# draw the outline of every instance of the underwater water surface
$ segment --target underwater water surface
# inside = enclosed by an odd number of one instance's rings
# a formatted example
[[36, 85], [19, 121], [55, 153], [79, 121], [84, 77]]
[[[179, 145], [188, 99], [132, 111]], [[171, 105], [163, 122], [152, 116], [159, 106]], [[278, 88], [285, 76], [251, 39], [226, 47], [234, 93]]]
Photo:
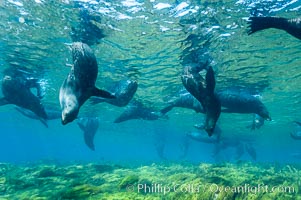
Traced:
[[[117, 80], [137, 80], [138, 88], [133, 98], [154, 112], [159, 111], [178, 96], [184, 88], [181, 79], [182, 67], [203, 65], [208, 62], [214, 69], [217, 89], [240, 88], [256, 94], [267, 108], [272, 119], [258, 129], [250, 130], [254, 114], [222, 113], [217, 123], [224, 136], [240, 144], [231, 146], [202, 143], [188, 138], [187, 134], [196, 130], [193, 125], [203, 123], [204, 115], [188, 109], [174, 107], [171, 111], [155, 120], [133, 119], [119, 123], [113, 123], [130, 105], [119, 107], [106, 103], [92, 104], [89, 100], [81, 107], [79, 117], [98, 117], [99, 127], [94, 138], [95, 151], [91, 150], [85, 143], [83, 133], [75, 121], [63, 126], [60, 119], [48, 120], [48, 128], [41, 121], [29, 118], [17, 111], [15, 105], [0, 106], [0, 199], [296, 199], [300, 198], [301, 140], [292, 139], [289, 133], [301, 131], [295, 121], [301, 121], [301, 79], [300, 40], [281, 30], [269, 29], [248, 35], [248, 17], [253, 16], [276, 16], [288, 18], [300, 17], [301, 2], [292, 0], [258, 1], [237, 0], [215, 1], [127, 0], [121, 1], [91, 0], [57, 0], [53, 1], [39, 0], [5, 0], [0, 2], [0, 64], [1, 78], [7, 68], [26, 69], [41, 81], [44, 92], [42, 103], [60, 111], [59, 94], [60, 86], [69, 73], [72, 62], [71, 46], [77, 31], [85, 30], [98, 63], [97, 87], [108, 90]], [[88, 31], [84, 20], [91, 21], [101, 32]], [[238, 186], [243, 186], [248, 190], [236, 191]], [[281, 189], [271, 191], [274, 186]], [[264, 190], [266, 185], [270, 191]]]

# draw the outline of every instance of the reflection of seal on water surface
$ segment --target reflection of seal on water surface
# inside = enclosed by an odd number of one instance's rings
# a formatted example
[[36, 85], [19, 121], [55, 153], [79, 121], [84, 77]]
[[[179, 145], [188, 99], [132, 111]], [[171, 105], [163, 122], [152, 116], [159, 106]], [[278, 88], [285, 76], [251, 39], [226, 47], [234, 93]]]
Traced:
[[4, 97], [0, 99], [0, 105], [13, 104], [30, 110], [40, 117], [47, 120], [47, 116], [43, 106], [41, 103], [40, 99], [31, 92], [26, 80], [27, 79], [25, 79], [21, 77], [14, 77], [7, 75], [2, 79], [2, 92], [4, 96]]
[[277, 17], [250, 17], [249, 20], [249, 26], [250, 30], [248, 32], [249, 35], [255, 32], [266, 29], [270, 28], [274, 28], [283, 30], [295, 37], [301, 40], [301, 18], [289, 19]]
[[106, 91], [95, 88], [95, 84], [98, 72], [98, 68], [95, 55], [92, 50], [89, 46], [81, 42], [77, 42], [72, 44], [72, 49], [73, 63], [74, 63], [68, 76], [64, 81], [60, 89], [59, 99], [62, 110], [62, 123], [66, 124], [73, 121], [77, 117], [80, 108], [88, 98], [92, 96], [96, 96], [106, 98], [113, 98], [115, 96]]

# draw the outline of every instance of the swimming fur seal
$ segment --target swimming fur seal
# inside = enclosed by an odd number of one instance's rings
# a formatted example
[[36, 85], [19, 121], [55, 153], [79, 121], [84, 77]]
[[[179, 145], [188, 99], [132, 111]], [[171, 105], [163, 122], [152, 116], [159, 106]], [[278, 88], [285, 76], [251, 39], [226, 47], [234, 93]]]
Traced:
[[221, 105], [219, 100], [214, 93], [215, 85], [215, 81], [214, 72], [211, 66], [208, 67], [205, 79], [199, 74], [199, 70], [188, 66], [184, 68], [183, 74], [181, 78], [183, 84], [187, 91], [191, 93], [201, 104], [205, 112], [206, 116], [204, 126], [204, 128], [210, 137], [212, 135], [217, 121], [220, 115], [221, 111]]
[[238, 159], [243, 155], [246, 150], [247, 152], [253, 160], [256, 160], [256, 149], [252, 146], [254, 145], [251, 144], [255, 142], [255, 138], [253, 138], [249, 135], [236, 135], [231, 137], [227, 136], [223, 136], [221, 135], [221, 131], [217, 126], [212, 137], [208, 137], [206, 133], [202, 130], [197, 132], [189, 132], [185, 135], [189, 138], [199, 142], [210, 144], [214, 144], [215, 146], [213, 154], [213, 156], [217, 156], [220, 151], [226, 149], [230, 147], [234, 147], [236, 150], [236, 159]]
[[114, 84], [110, 90], [114, 95], [117, 98], [111, 99], [107, 99], [95, 97], [93, 97], [89, 100], [94, 104], [105, 102], [115, 106], [122, 107], [126, 106], [131, 100], [133, 97], [136, 91], [137, 91], [138, 85], [137, 81], [128, 79], [130, 80], [121, 80]]
[[106, 98], [114, 98], [114, 95], [106, 91], [96, 88], [95, 84], [98, 72], [98, 68], [96, 58], [91, 48], [86, 44], [79, 42], [75, 42], [72, 46], [73, 65], [69, 74], [63, 83], [60, 89], [59, 99], [62, 111], [62, 124], [64, 125], [68, 123], [73, 121], [77, 116], [80, 108], [88, 98], [92, 96], [96, 96]]
[[2, 92], [4, 96], [4, 97], [0, 99], [0, 106], [8, 104], [13, 104], [26, 109], [30, 110], [36, 114], [38, 116], [44, 120], [48, 119], [47, 118], [47, 115], [39, 97], [35, 95], [31, 92], [30, 88], [35, 87], [36, 84], [31, 83], [37, 80], [33, 79], [28, 79], [28, 80], [23, 77], [16, 77], [9, 75], [5, 75], [2, 80]]
[[247, 92], [242, 91], [235, 89], [229, 89], [231, 88], [220, 91], [219, 90], [216, 94], [221, 103], [222, 108], [223, 106], [222, 112], [229, 113], [255, 113], [257, 114], [266, 120], [271, 120], [270, 114], [265, 106], [259, 99], [252, 95]]
[[248, 35], [249, 35], [258, 31], [270, 28], [274, 28], [283, 30], [295, 37], [301, 40], [301, 18], [288, 19], [279, 17], [250, 17], [249, 20], [248, 25], [249, 23], [249, 28]]
[[147, 107], [140, 102], [140, 101], [133, 99], [126, 108], [126, 109], [119, 117], [114, 120], [114, 123], [119, 123], [132, 119], [155, 120], [156, 120], [160, 118], [161, 116], [161, 114]]
[[161, 110], [160, 112], [164, 115], [175, 107], [178, 107], [191, 109], [198, 113], [204, 113], [203, 107], [202, 106], [199, 101], [195, 98], [188, 92], [185, 89], [185, 92], [180, 93], [178, 97], [174, 100], [169, 101], [167, 106], [162, 109]]
[[95, 150], [94, 141], [94, 137], [96, 133], [99, 126], [99, 120], [97, 117], [91, 118], [93, 117], [89, 117], [85, 118], [80, 118], [77, 123], [80, 128], [84, 133], [84, 139], [85, 143], [90, 149], [94, 151]]
[[293, 122], [297, 124], [297, 126], [294, 131], [290, 132], [291, 139], [292, 138], [296, 140], [301, 140], [301, 128], [300, 130], [301, 126], [301, 123], [297, 121], [295, 121]]
[[[29, 118], [39, 120], [43, 123], [44, 126], [48, 128], [48, 124], [47, 121], [41, 119], [41, 118], [31, 111], [30, 110], [19, 107], [16, 106], [15, 109], [23, 115]], [[53, 107], [45, 106], [44, 107], [45, 111], [47, 115], [47, 120], [51, 120], [60, 119], [61, 117], [61, 111]]]

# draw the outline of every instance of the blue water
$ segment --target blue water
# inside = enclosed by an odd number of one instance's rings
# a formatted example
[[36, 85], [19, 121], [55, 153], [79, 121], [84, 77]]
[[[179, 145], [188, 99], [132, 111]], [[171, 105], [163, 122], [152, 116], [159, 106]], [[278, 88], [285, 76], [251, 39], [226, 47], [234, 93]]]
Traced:
[[[291, 139], [289, 133], [295, 129], [293, 121], [300, 119], [301, 78], [300, 41], [281, 30], [268, 30], [248, 36], [246, 20], [255, 9], [261, 15], [289, 17], [299, 17], [301, 5], [299, 1], [238, 1], [232, 0], [221, 2], [201, 1], [137, 1], [133, 0], [121, 1], [51, 1], [35, 0], [30, 3], [26, 1], [9, 0], [0, 2], [0, 71], [12, 66], [24, 66], [35, 71], [45, 81], [46, 93], [42, 103], [51, 103], [59, 106], [58, 95], [60, 86], [70, 69], [65, 65], [72, 63], [70, 47], [72, 41], [70, 35], [71, 27], [79, 23], [79, 9], [85, 9], [93, 16], [101, 17], [101, 21], [97, 25], [104, 30], [105, 37], [97, 44], [91, 46], [97, 58], [99, 70], [96, 86], [107, 89], [113, 82], [126, 78], [138, 81], [139, 87], [134, 97], [155, 110], [163, 108], [167, 102], [183, 88], [180, 77], [183, 65], [190, 62], [189, 53], [193, 50], [188, 39], [189, 34], [199, 35], [194, 48], [204, 46], [204, 57], [209, 53], [212, 60], [211, 64], [216, 72], [217, 88], [237, 86], [257, 91], [261, 96], [273, 119], [258, 130], [252, 131], [245, 127], [252, 123], [252, 114], [222, 114], [218, 122], [225, 135], [245, 134], [256, 139], [254, 146], [257, 152], [257, 160], [253, 161], [247, 153], [239, 159], [255, 162], [279, 162], [284, 163], [301, 162], [290, 154], [301, 152], [301, 142]], [[187, 155], [181, 158], [186, 132], [195, 130], [193, 125], [202, 121], [203, 116], [191, 110], [175, 108], [168, 114], [169, 118], [154, 121], [140, 120], [132, 120], [118, 124], [112, 123], [125, 109], [106, 104], [100, 104], [93, 106], [88, 102], [81, 108], [80, 117], [92, 114], [100, 117], [100, 126], [94, 140], [96, 150], [92, 151], [85, 145], [82, 132], [74, 122], [65, 126], [58, 120], [49, 121], [49, 128], [44, 127], [39, 121], [27, 118], [15, 111], [14, 106], [10, 105], [0, 107], [0, 162], [23, 163], [41, 161], [70, 162], [68, 161], [94, 162], [146, 163], [161, 162], [156, 150], [156, 144], [159, 140], [165, 144], [164, 154], [168, 161], [197, 163], [226, 161], [235, 162], [235, 149], [231, 148], [223, 151], [218, 159], [211, 156], [215, 145], [203, 144], [189, 139]], [[204, 45], [209, 40], [210, 46]]]

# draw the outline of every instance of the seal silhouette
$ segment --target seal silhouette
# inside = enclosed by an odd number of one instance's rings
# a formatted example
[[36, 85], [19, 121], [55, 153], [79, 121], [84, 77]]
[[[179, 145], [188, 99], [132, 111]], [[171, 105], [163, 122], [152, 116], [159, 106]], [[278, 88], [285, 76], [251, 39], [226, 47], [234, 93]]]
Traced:
[[10, 75], [5, 75], [2, 80], [2, 92], [4, 96], [3, 98], [0, 98], [0, 106], [8, 104], [13, 104], [32, 111], [33, 112], [38, 116], [44, 120], [48, 119], [47, 118], [47, 115], [39, 97], [33, 94], [30, 89], [34, 87], [33, 81], [37, 81], [34, 79], [27, 79], [23, 77], [17, 77]]
[[98, 72], [98, 68], [96, 58], [91, 48], [87, 44], [79, 42], [72, 43], [72, 49], [73, 65], [70, 72], [67, 77], [63, 82], [60, 88], [59, 98], [62, 111], [62, 124], [64, 125], [73, 121], [77, 117], [80, 108], [84, 103], [88, 99], [92, 96], [96, 96], [106, 98], [112, 98], [116, 97], [109, 92], [96, 88], [95, 84]]
[[212, 136], [216, 123], [220, 115], [221, 111], [221, 105], [220, 101], [214, 93], [215, 85], [215, 79], [214, 72], [211, 66], [208, 67], [205, 79], [199, 74], [200, 68], [193, 68], [188, 66], [183, 69], [183, 75], [181, 76], [182, 82], [187, 91], [193, 95], [201, 104], [205, 112], [206, 117], [204, 127], [209, 136]]
[[252, 34], [258, 31], [270, 28], [274, 28], [283, 30], [285, 31], [291, 35], [301, 40], [301, 18], [285, 19], [287, 18], [277, 17], [250, 17], [248, 22], [249, 26], [248, 35]]

